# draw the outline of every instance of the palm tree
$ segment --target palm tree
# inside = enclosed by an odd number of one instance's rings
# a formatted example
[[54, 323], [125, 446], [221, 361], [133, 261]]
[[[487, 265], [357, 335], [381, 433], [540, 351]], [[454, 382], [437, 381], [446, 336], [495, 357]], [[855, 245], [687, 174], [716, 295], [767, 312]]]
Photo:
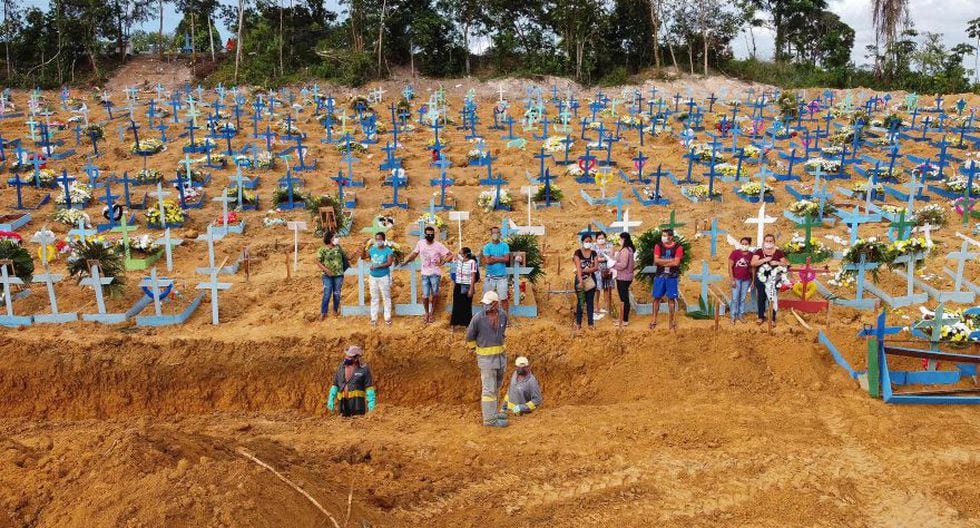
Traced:
[[970, 37], [976, 39], [977, 44], [975, 48], [974, 80], [974, 84], [980, 84], [980, 17], [973, 19], [968, 22], [967, 32]]
[[898, 29], [904, 17], [908, 15], [908, 8], [909, 0], [873, 0], [872, 4], [873, 16], [873, 21], [876, 31], [876, 36], [885, 44], [885, 48], [894, 43], [897, 37]]

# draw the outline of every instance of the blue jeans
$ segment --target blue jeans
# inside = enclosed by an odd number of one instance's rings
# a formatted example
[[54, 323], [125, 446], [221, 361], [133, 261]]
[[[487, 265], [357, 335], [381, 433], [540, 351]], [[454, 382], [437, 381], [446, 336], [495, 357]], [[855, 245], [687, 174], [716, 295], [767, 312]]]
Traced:
[[328, 312], [330, 298], [333, 297], [334, 312], [339, 315], [340, 297], [343, 281], [343, 276], [330, 276], [322, 275], [323, 289], [323, 295], [321, 303], [321, 314], [325, 316]]
[[731, 312], [732, 320], [744, 317], [746, 309], [747, 298], [751, 288], [752, 280], [735, 280], [732, 292]]
[[422, 289], [422, 297], [427, 298], [434, 297], [438, 295], [441, 278], [441, 274], [436, 274], [432, 275], [421, 275]]

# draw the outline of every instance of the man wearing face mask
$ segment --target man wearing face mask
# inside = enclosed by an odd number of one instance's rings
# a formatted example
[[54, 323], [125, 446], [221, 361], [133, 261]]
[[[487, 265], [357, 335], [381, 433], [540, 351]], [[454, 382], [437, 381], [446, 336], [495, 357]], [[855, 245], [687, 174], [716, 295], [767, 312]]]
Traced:
[[466, 336], [467, 346], [475, 351], [481, 375], [481, 408], [484, 426], [501, 428], [508, 426], [507, 415], [497, 411], [498, 396], [502, 386], [506, 365], [506, 354], [504, 348], [504, 339], [508, 316], [500, 310], [499, 298], [495, 292], [487, 291], [482, 298], [483, 312], [473, 317], [467, 329]]
[[424, 239], [419, 241], [413, 250], [405, 259], [406, 264], [414, 260], [417, 256], [421, 256], [422, 294], [422, 299], [425, 310], [424, 324], [434, 322], [436, 300], [438, 296], [441, 277], [441, 266], [452, 259], [452, 253], [442, 244], [435, 240], [435, 228], [427, 225], [424, 230]]
[[542, 400], [542, 395], [539, 383], [535, 377], [530, 371], [528, 358], [521, 356], [516, 359], [515, 364], [516, 369], [511, 378], [509, 387], [504, 400], [503, 410], [518, 415], [529, 413], [540, 407]]
[[492, 227], [490, 231], [491, 241], [484, 246], [482, 251], [485, 268], [485, 291], [494, 291], [501, 300], [502, 307], [504, 312], [508, 312], [508, 278], [506, 274], [506, 267], [510, 260], [510, 250], [509, 245], [501, 240], [500, 228]]
[[336, 409], [343, 417], [362, 415], [374, 409], [376, 401], [376, 393], [373, 383], [373, 376], [368, 366], [362, 363], [361, 359], [363, 352], [359, 346], [350, 346], [345, 354], [345, 358], [335, 374], [326, 405], [330, 413]]
[[678, 295], [679, 268], [683, 255], [683, 248], [674, 239], [673, 229], [663, 229], [661, 242], [654, 246], [654, 265], [656, 269], [653, 287], [653, 320], [648, 326], [652, 329], [656, 327], [661, 302], [666, 296], [669, 315], [669, 326], [672, 330], [676, 328], [675, 314]]

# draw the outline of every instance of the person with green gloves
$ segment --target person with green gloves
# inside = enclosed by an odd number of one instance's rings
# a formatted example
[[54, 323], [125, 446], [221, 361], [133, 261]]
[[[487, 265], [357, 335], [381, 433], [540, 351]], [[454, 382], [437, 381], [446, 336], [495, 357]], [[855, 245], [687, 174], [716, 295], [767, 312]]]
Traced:
[[535, 376], [530, 372], [529, 361], [525, 356], [519, 356], [515, 362], [515, 370], [511, 378], [509, 387], [503, 403], [502, 411], [518, 415], [529, 413], [540, 407], [542, 400], [541, 388]]
[[361, 361], [363, 350], [357, 346], [350, 346], [346, 352], [343, 362], [339, 367], [334, 377], [327, 402], [327, 409], [334, 413], [335, 407], [342, 416], [362, 415], [374, 409], [376, 402], [376, 393], [373, 383], [373, 378], [370, 368]]

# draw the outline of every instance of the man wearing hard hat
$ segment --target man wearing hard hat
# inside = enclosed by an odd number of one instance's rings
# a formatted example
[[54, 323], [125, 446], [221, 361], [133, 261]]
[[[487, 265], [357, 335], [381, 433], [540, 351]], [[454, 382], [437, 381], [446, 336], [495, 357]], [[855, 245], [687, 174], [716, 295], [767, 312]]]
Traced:
[[530, 370], [529, 361], [525, 356], [519, 356], [515, 362], [515, 370], [511, 378], [509, 388], [504, 400], [503, 411], [519, 415], [529, 413], [538, 408], [542, 402], [542, 395], [539, 383]]
[[482, 298], [483, 312], [473, 317], [467, 329], [466, 336], [467, 346], [475, 351], [481, 375], [482, 390], [481, 399], [481, 407], [484, 425], [491, 427], [508, 427], [507, 413], [498, 413], [498, 395], [502, 387], [506, 366], [506, 356], [504, 346], [504, 336], [507, 325], [507, 315], [500, 308], [500, 299], [495, 291], [487, 291]]

